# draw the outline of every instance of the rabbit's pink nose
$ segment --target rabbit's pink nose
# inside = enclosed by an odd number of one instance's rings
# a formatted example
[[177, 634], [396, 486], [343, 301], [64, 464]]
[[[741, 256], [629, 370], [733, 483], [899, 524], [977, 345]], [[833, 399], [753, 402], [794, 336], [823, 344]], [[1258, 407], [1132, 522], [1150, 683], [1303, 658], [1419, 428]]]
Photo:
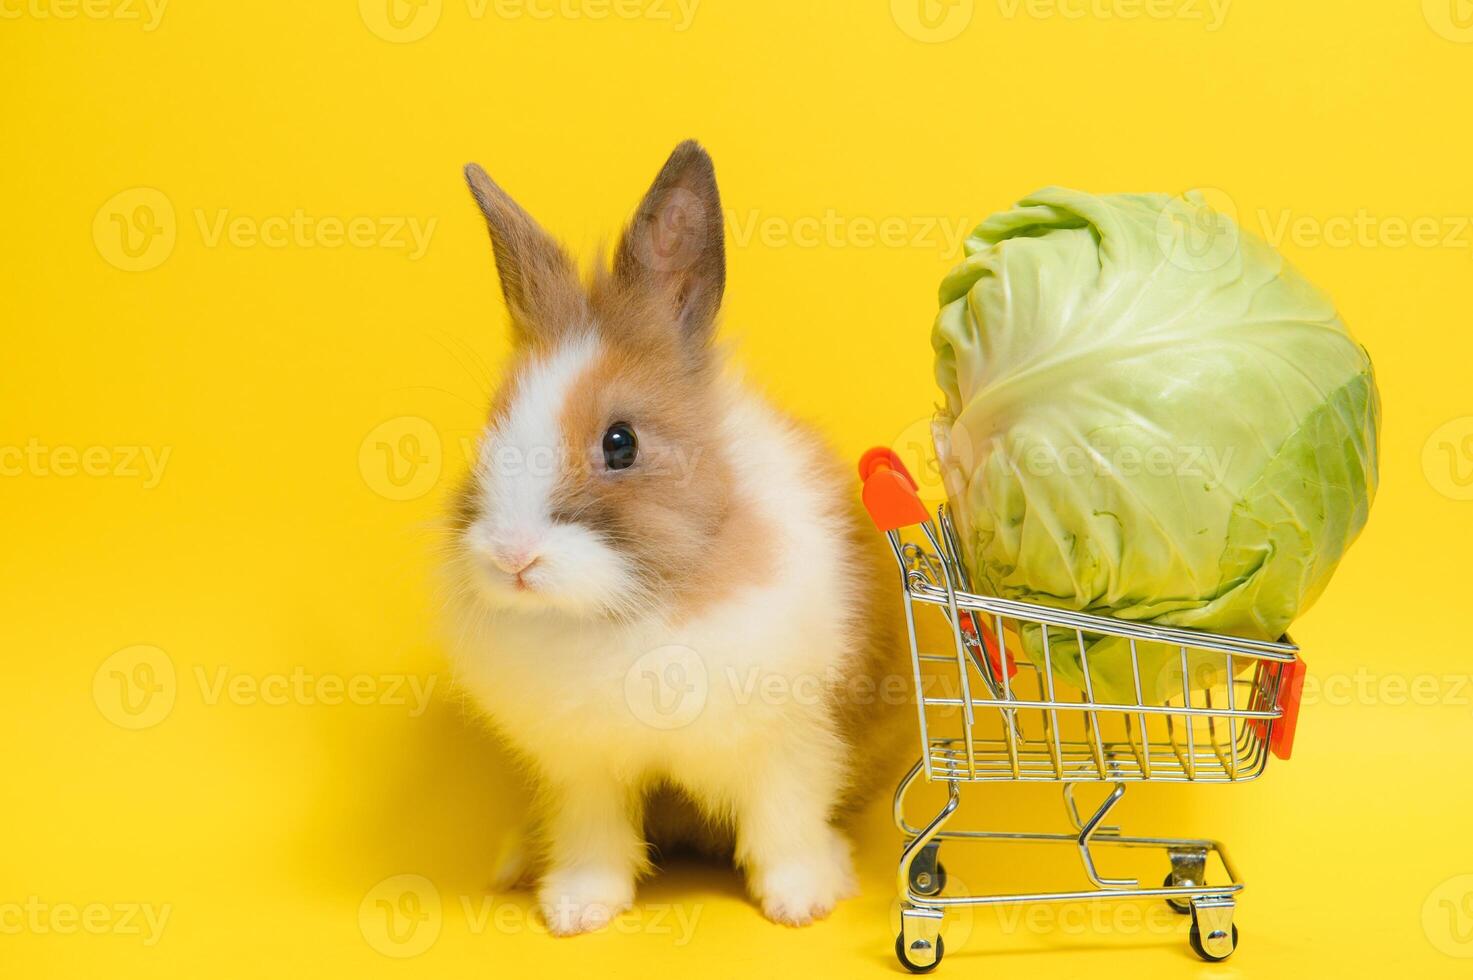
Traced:
[[517, 550], [513, 551], [494, 551], [491, 557], [494, 564], [500, 569], [510, 575], [518, 576], [537, 562], [540, 556], [526, 550]]

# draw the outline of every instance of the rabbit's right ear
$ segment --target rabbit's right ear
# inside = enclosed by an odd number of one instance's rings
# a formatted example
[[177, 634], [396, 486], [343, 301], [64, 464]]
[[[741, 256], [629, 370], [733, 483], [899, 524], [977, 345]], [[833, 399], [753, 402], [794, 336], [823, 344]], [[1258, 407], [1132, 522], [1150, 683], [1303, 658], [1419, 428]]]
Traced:
[[464, 169], [467, 182], [488, 225], [501, 284], [518, 342], [522, 343], [552, 336], [560, 331], [580, 325], [588, 319], [587, 301], [577, 277], [576, 267], [565, 251], [477, 164], [471, 162]]

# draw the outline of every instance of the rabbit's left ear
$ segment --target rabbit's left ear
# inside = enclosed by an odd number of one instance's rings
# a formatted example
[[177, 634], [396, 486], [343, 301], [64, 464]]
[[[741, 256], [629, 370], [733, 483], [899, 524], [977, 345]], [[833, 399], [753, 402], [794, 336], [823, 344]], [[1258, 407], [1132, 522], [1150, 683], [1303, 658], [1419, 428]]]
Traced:
[[694, 141], [684, 141], [674, 150], [646, 195], [625, 232], [614, 257], [614, 275], [624, 287], [648, 290], [670, 309], [680, 330], [688, 340], [702, 347], [711, 339], [725, 288], [724, 224], [713, 164], [705, 150]]

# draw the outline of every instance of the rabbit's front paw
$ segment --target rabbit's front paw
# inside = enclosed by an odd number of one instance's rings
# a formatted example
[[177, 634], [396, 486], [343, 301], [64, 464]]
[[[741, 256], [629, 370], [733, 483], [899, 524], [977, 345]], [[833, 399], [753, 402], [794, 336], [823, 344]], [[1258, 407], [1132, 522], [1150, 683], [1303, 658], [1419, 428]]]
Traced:
[[774, 922], [791, 926], [804, 926], [826, 917], [840, 900], [854, 896], [859, 891], [848, 849], [840, 840], [834, 846], [825, 853], [813, 853], [776, 862], [752, 875], [750, 886], [766, 917]]
[[539, 889], [538, 900], [544, 919], [551, 933], [558, 936], [571, 936], [604, 928], [615, 916], [631, 907], [634, 896], [634, 882], [628, 874], [598, 868], [569, 868], [552, 872], [543, 881]]

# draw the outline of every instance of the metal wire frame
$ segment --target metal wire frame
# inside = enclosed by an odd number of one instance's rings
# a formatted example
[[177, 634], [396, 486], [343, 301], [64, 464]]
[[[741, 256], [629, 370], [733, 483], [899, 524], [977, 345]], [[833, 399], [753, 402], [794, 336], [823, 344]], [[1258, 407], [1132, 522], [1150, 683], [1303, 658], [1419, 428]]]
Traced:
[[[1298, 651], [1290, 641], [1256, 641], [1081, 613], [973, 593], [950, 517], [943, 505], [935, 521], [921, 524], [925, 542], [905, 542], [898, 531], [886, 532], [901, 572], [923, 754], [894, 794], [894, 819], [907, 840], [896, 875], [902, 902], [897, 952], [906, 968], [925, 973], [938, 964], [943, 948], [940, 931], [946, 909], [958, 906], [1097, 900], [1164, 899], [1192, 917], [1192, 944], [1201, 957], [1216, 961], [1232, 955], [1239, 934], [1232, 921], [1237, 894], [1245, 887], [1223, 844], [1210, 839], [1128, 836], [1104, 822], [1132, 782], [1241, 782], [1264, 773], [1275, 723], [1280, 717], [1278, 691]], [[943, 895], [937, 852], [947, 840], [1065, 845], [1076, 848], [1090, 888], [1003, 894]], [[961, 782], [1061, 782], [1072, 833], [947, 829], [960, 804]], [[1097, 696], [1089, 658], [1093, 640], [1115, 637], [1128, 643], [1131, 701], [1123, 704]], [[1093, 846], [1165, 851], [1172, 870], [1162, 885], [1100, 874]], [[1147, 702], [1141, 672], [1141, 643], [1175, 648], [1182, 689], [1159, 703]], [[927, 823], [914, 827], [905, 817], [906, 796], [921, 774], [947, 785], [947, 802]], [[936, 609], [946, 622], [951, 651], [923, 652], [917, 631], [917, 609]], [[1062, 636], [1079, 658], [1081, 690], [1056, 677], [1054, 642]], [[1091, 816], [1083, 818], [1073, 795], [1080, 782], [1104, 783], [1109, 790]], [[1008, 636], [1022, 637], [1028, 627], [1039, 639], [1031, 659], [1009, 657]], [[1220, 682], [1193, 685], [1191, 667], [1205, 664]], [[926, 683], [940, 674], [952, 689], [930, 694]], [[987, 632], [997, 647], [989, 656]]]
[[[972, 593], [948, 512], [942, 506], [935, 521], [922, 525], [925, 543], [906, 542], [894, 531], [887, 534], [901, 571], [923, 748], [922, 763], [927, 779], [954, 781], [1082, 782], [1089, 781], [1237, 782], [1257, 778], [1265, 769], [1284, 665], [1294, 662], [1297, 649], [1291, 642], [1253, 640], [1105, 617]], [[1096, 696], [1089, 647], [1106, 636], [1128, 642], [1132, 700], [1120, 703]], [[1163, 703], [1151, 703], [1143, 694], [1140, 643], [1175, 647], [1182, 688]], [[916, 609], [936, 609], [945, 619], [953, 650], [947, 653], [923, 652], [918, 638]], [[1058, 637], [1068, 637], [1082, 669], [1082, 690], [1075, 690], [1056, 675]], [[1042, 656], [1009, 658], [1008, 635], [1021, 636], [1026, 628], [1038, 635]], [[994, 638], [1002, 662], [1014, 659], [1019, 675], [993, 665], [977, 623]], [[1225, 680], [1199, 689], [1191, 682], [1194, 664]], [[936, 695], [928, 692], [938, 678], [949, 688]], [[979, 733], [979, 717], [996, 732]]]

